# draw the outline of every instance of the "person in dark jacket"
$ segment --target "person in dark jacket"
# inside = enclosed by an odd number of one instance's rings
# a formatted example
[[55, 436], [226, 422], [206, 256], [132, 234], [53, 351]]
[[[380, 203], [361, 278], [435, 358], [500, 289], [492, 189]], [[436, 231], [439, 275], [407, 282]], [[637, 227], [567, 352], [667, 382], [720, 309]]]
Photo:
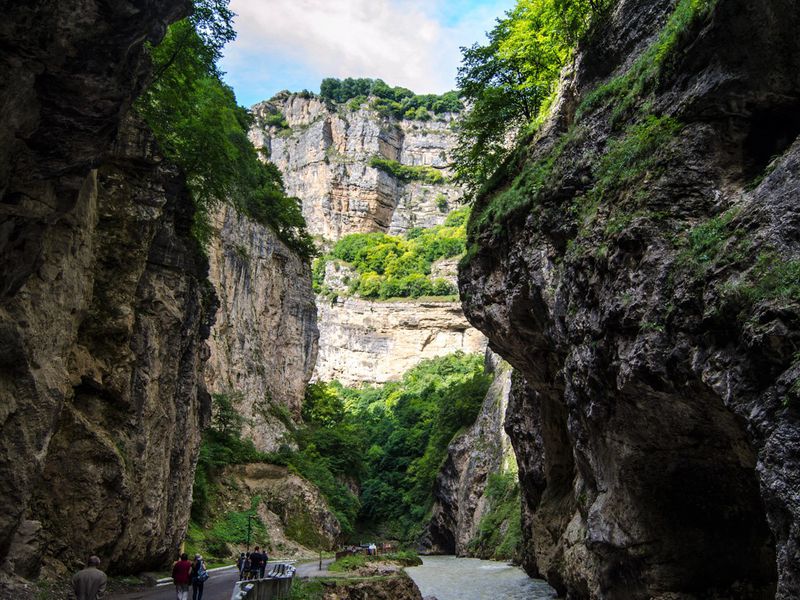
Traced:
[[205, 580], [209, 577], [206, 568], [203, 558], [200, 554], [196, 554], [191, 568], [190, 575], [193, 593], [192, 600], [202, 600]]
[[184, 552], [178, 561], [173, 564], [172, 575], [173, 581], [176, 587], [176, 594], [177, 600], [189, 600], [190, 573], [192, 568], [192, 563], [188, 559], [188, 555]]
[[99, 568], [100, 562], [100, 558], [94, 555], [89, 557], [87, 567], [75, 573], [72, 579], [72, 586], [74, 594], [77, 600], [99, 600], [103, 598], [106, 590], [107, 580], [107, 576]]
[[259, 546], [256, 546], [254, 550], [250, 555], [251, 568], [252, 578], [258, 578], [261, 576], [263, 561], [263, 557], [260, 551]]

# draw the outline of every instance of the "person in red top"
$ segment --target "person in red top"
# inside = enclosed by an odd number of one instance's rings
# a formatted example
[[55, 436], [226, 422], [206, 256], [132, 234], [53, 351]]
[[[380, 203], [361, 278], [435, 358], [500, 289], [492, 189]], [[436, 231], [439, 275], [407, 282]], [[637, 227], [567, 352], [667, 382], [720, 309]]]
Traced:
[[188, 600], [189, 596], [190, 575], [192, 564], [188, 559], [188, 555], [184, 552], [178, 561], [173, 564], [172, 575], [173, 581], [176, 587], [176, 594], [177, 600]]

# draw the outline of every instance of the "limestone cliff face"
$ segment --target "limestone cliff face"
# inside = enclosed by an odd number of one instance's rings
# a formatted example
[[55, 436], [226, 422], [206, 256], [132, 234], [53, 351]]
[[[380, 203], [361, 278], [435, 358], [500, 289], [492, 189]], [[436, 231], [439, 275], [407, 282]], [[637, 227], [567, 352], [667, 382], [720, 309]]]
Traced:
[[185, 14], [187, 3], [132, 0], [110, 4], [99, 2], [17, 3], [5, 7], [0, 33], [4, 50], [0, 65], [0, 197], [2, 265], [0, 280], [0, 482], [0, 556], [4, 571], [34, 577], [43, 561], [49, 573], [72, 568], [92, 551], [100, 554], [111, 572], [155, 567], [174, 554], [186, 525], [200, 429], [209, 409], [200, 376], [214, 297], [204, 282], [206, 265], [189, 232], [193, 212], [181, 175], [162, 162], [147, 131], [131, 121], [117, 134], [121, 116], [132, 100], [145, 73], [141, 47], [145, 40], [157, 41], [168, 22]]
[[437, 477], [434, 490], [435, 501], [423, 544], [429, 552], [463, 556], [469, 554], [468, 544], [475, 536], [482, 517], [486, 514], [488, 506], [485, 491], [489, 475], [507, 470], [514, 459], [510, 440], [504, 430], [505, 417], [511, 386], [512, 369], [489, 351], [487, 355], [487, 368], [495, 371], [495, 378], [487, 393], [480, 412], [474, 424], [450, 443], [447, 457]]
[[398, 380], [404, 373], [422, 360], [451, 353], [460, 350], [466, 353], [483, 352], [486, 344], [484, 336], [467, 322], [458, 302], [418, 301], [395, 301], [375, 302], [353, 297], [346, 297], [332, 301], [321, 297], [318, 306], [321, 336], [318, 361], [314, 375], [315, 379], [325, 381], [338, 380], [345, 385], [357, 385], [364, 382], [377, 383]]
[[[494, 191], [477, 202], [478, 213], [527, 165], [546, 157], [555, 158], [531, 202], [502, 221], [501, 234], [473, 229], [477, 252], [459, 277], [466, 315], [490, 338], [490, 345], [523, 374], [513, 392], [506, 425], [517, 452], [523, 489], [527, 571], [541, 574], [569, 598], [786, 598], [800, 597], [800, 483], [797, 349], [800, 345], [800, 312], [796, 287], [799, 246], [797, 113], [800, 108], [800, 46], [796, 34], [800, 18], [795, 2], [717, 0], [707, 18], [701, 14], [675, 37], [654, 81], [642, 70], [576, 111], [577, 104], [598, 84], [654, 57], [642, 53], [657, 38], [675, 4], [668, 1], [623, 0], [578, 56], [576, 73], [563, 83], [561, 100], [552, 119]], [[637, 101], [635, 84], [640, 76], [649, 97]], [[597, 180], [621, 165], [616, 178]], [[601, 188], [600, 203], [590, 203]]]
[[[455, 207], [461, 196], [460, 189], [450, 184], [404, 183], [391, 175], [368, 165], [372, 157], [395, 160], [406, 165], [426, 165], [440, 168], [443, 175], [449, 175], [446, 155], [456, 139], [450, 125], [456, 115], [445, 115], [436, 120], [424, 121], [396, 120], [383, 117], [365, 104], [359, 109], [330, 105], [320, 98], [291, 94], [283, 94], [252, 108], [257, 119], [250, 135], [257, 147], [262, 147], [284, 175], [287, 193], [302, 199], [304, 215], [311, 233], [333, 241], [349, 233], [380, 231], [394, 234], [404, 232], [411, 226], [428, 227], [442, 223], [449, 207]], [[268, 125], [268, 118], [279, 113], [285, 117], [289, 130]]]
[[[437, 166], [446, 177], [447, 154], [456, 140], [451, 127], [455, 115], [447, 115], [428, 121], [395, 120], [383, 117], [365, 104], [359, 108], [332, 105], [317, 97], [286, 93], [254, 107], [255, 124], [249, 133], [256, 146], [264, 149], [283, 174], [287, 192], [301, 199], [309, 230], [331, 242], [353, 232], [403, 233], [410, 227], [430, 227], [441, 223], [460, 200], [461, 190], [448, 183], [430, 184], [417, 181], [404, 182], [368, 164], [374, 156], [394, 160], [406, 165]], [[345, 276], [352, 275], [346, 267], [331, 263], [326, 270], [325, 284], [340, 298], [318, 297], [320, 342], [314, 379], [321, 380], [337, 379], [347, 385], [384, 382], [397, 379], [421, 360], [461, 350], [468, 353], [484, 351], [486, 339], [465, 320], [456, 302], [372, 302], [346, 296]], [[435, 265], [435, 276], [455, 280], [455, 261]], [[289, 129], [268, 124], [279, 115], [284, 117]]]
[[312, 374], [316, 359], [318, 334], [317, 317], [309, 265], [294, 254], [269, 228], [253, 222], [229, 208], [222, 208], [215, 217], [215, 227], [219, 232], [209, 252], [210, 270], [209, 277], [221, 302], [209, 342], [212, 352], [205, 372], [209, 392], [229, 394], [247, 421], [243, 432], [261, 451], [276, 451], [287, 431], [285, 419], [299, 419], [305, 387]]

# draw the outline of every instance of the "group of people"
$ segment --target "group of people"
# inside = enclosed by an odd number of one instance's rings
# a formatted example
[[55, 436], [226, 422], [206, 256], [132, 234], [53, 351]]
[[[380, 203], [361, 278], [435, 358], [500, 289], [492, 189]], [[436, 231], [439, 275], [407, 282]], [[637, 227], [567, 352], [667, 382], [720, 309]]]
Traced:
[[192, 600], [202, 600], [204, 584], [209, 577], [203, 558], [200, 554], [196, 554], [193, 561], [189, 561], [187, 553], [183, 553], [178, 561], [173, 564], [172, 573], [172, 578], [176, 588], [177, 600], [190, 600], [188, 595], [190, 584], [192, 589]]
[[265, 548], [262, 552], [258, 546], [256, 546], [252, 552], [245, 553], [241, 553], [237, 563], [241, 580], [258, 579], [263, 579], [269, 558]]

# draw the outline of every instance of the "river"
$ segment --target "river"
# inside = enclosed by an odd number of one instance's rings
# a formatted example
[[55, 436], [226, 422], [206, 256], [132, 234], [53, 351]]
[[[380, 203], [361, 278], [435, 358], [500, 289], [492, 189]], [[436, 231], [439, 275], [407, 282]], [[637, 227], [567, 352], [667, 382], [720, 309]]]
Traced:
[[419, 587], [423, 596], [433, 595], [439, 600], [550, 600], [555, 597], [555, 591], [544, 581], [529, 578], [520, 568], [500, 562], [450, 556], [423, 557], [423, 566], [407, 568], [407, 572]]

